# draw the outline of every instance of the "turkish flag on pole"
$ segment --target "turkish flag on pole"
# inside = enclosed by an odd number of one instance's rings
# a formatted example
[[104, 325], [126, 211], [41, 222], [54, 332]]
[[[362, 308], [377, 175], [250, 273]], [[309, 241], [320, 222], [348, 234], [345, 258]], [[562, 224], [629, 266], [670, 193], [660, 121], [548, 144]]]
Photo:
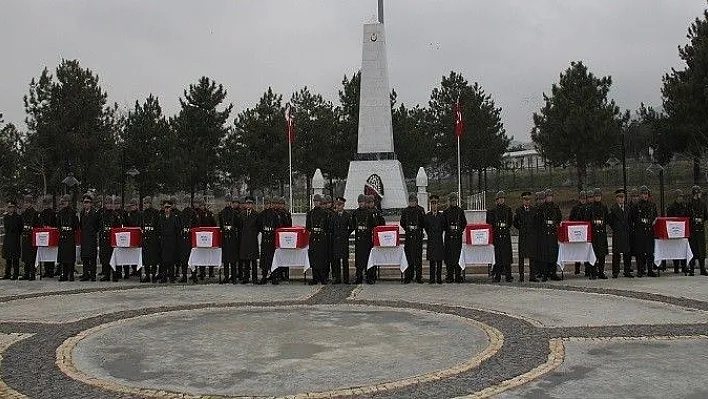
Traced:
[[461, 137], [464, 131], [465, 127], [459, 97], [456, 102], [454, 107], [455, 121], [455, 134], [458, 138]]
[[294, 129], [294, 117], [292, 113], [292, 108], [290, 104], [286, 105], [285, 114], [286, 126], [287, 128], [288, 142], [291, 143], [294, 141], [295, 130]]

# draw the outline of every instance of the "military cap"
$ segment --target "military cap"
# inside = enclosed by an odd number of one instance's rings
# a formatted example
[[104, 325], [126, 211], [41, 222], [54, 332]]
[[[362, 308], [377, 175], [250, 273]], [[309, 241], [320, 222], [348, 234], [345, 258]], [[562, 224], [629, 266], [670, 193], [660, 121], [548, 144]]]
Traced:
[[551, 196], [553, 196], [553, 192], [552, 189], [548, 188], [547, 188], [544, 193], [546, 197]]
[[244, 197], [237, 197], [235, 201], [238, 204], [243, 204], [245, 202]]
[[630, 191], [630, 196], [635, 197], [639, 195], [639, 192], [637, 188], [632, 188]]
[[642, 194], [649, 194], [649, 188], [645, 185], [644, 185], [640, 187], [639, 192]]
[[678, 189], [674, 191], [674, 196], [678, 198], [679, 197], [683, 197], [684, 195], [683, 191], [680, 189]]
[[152, 204], [152, 198], [149, 196], [145, 196], [143, 199], [143, 204]]
[[170, 201], [171, 205], [173, 205], [177, 204], [177, 198], [176, 196], [172, 196], [169, 199], [169, 203]]
[[374, 202], [374, 196], [372, 195], [367, 195], [366, 198], [366, 202]]
[[318, 194], [315, 194], [313, 197], [313, 201], [316, 202], [322, 202], [323, 198], [322, 199], [322, 195]]
[[359, 194], [357, 200], [357, 202], [361, 203], [366, 202], [366, 195], [363, 194]]
[[438, 202], [439, 200], [439, 196], [435, 194], [431, 194], [429, 198], [431, 202]]
[[42, 204], [45, 206], [51, 205], [53, 201], [53, 200], [52, 196], [47, 195], [42, 198]]
[[624, 196], [625, 194], [625, 190], [621, 188], [616, 190], [614, 191], [616, 192], [614, 192], [616, 196]]
[[162, 204], [163, 206], [168, 205], [173, 205], [173, 201], [172, 198], [169, 198], [167, 197], [162, 200]]
[[691, 190], [693, 195], [702, 193], [701, 187], [697, 185], [693, 185]]
[[506, 196], [504, 191], [501, 190], [497, 192], [495, 196], [495, 199], [505, 198]]
[[448, 201], [456, 201], [458, 200], [458, 196], [457, 193], [453, 192], [448, 195]]
[[587, 197], [587, 192], [585, 190], [581, 190], [579, 193], [579, 198], [582, 199], [586, 199]]
[[602, 192], [600, 188], [595, 188], [593, 191], [593, 195], [596, 196], [601, 196], [602, 194]]
[[418, 202], [418, 199], [416, 194], [415, 193], [411, 193], [410, 195], [409, 193], [408, 201], [411, 202]]
[[345, 203], [346, 201], [346, 199], [342, 196], [338, 196], [336, 199], [337, 202]]
[[271, 197], [269, 196], [264, 196], [264, 200], [263, 198], [264, 204], [271, 204], [273, 202]]
[[533, 194], [529, 191], [525, 191], [521, 194], [521, 198], [524, 199], [529, 199], [532, 195]]
[[23, 199], [25, 203], [34, 202], [34, 200], [33, 196], [28, 194], [29, 195], [25, 195]]
[[277, 199], [277, 203], [283, 205], [287, 204], [286, 203], [286, 201], [284, 197], [280, 197]]
[[60, 201], [63, 202], [70, 202], [71, 200], [71, 196], [67, 194], [65, 194], [61, 196]]
[[129, 203], [130, 206], [138, 206], [139, 201], [138, 200], [137, 198], [132, 198]]
[[331, 197], [330, 195], [324, 195], [322, 202], [325, 203], [330, 203], [332, 202]]
[[254, 197], [250, 196], [246, 196], [244, 199], [244, 202], [247, 203], [254, 203], [255, 201]]
[[82, 200], [87, 200], [93, 201], [94, 199], [94, 197], [92, 193], [88, 192], [84, 194], [83, 193]]

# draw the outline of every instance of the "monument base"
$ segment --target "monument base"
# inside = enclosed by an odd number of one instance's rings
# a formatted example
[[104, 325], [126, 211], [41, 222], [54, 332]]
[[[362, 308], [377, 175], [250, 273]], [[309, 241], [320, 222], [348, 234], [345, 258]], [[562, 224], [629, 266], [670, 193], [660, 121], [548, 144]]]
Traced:
[[399, 209], [407, 207], [408, 203], [408, 193], [405, 182], [401, 163], [397, 160], [374, 160], [370, 161], [351, 161], [349, 166], [344, 195], [346, 202], [345, 209], [356, 209], [358, 206], [357, 197], [364, 192], [367, 182], [371, 176], [376, 175], [380, 178], [383, 190], [381, 204], [381, 209]]

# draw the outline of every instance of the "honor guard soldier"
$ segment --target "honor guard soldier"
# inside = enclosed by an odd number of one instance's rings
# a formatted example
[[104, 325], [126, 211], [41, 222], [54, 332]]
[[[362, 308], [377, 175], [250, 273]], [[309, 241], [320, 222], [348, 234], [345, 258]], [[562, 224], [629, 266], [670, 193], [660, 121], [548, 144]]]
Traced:
[[[273, 261], [275, 250], [275, 232], [279, 225], [279, 220], [278, 215], [272, 204], [273, 200], [269, 197], [264, 197], [264, 209], [259, 215], [258, 226], [261, 233], [260, 259], [261, 277], [260, 284], [265, 284], [270, 273]], [[275, 282], [277, 273], [271, 276], [271, 281]]]
[[[284, 198], [280, 197], [277, 202], [277, 206], [276, 211], [278, 218], [278, 227], [293, 227], [292, 215], [286, 206], [286, 202]], [[276, 283], [282, 280], [289, 281], [289, 268], [285, 267], [286, 268], [279, 268], [275, 271], [276, 273]]]
[[57, 215], [60, 236], [59, 237], [58, 262], [61, 266], [61, 275], [59, 281], [74, 281], [74, 271], [76, 260], [76, 231], [79, 227], [79, 221], [76, 213], [70, 204], [72, 198], [68, 195], [63, 195], [60, 202], [61, 208]]
[[246, 285], [249, 281], [249, 275], [252, 279], [254, 284], [258, 284], [258, 265], [259, 253], [258, 236], [259, 232], [258, 219], [258, 213], [254, 208], [255, 199], [249, 196], [245, 198], [244, 208], [241, 214], [241, 223], [242, 227], [240, 248], [239, 249], [239, 255], [241, 259], [242, 269], [240, 273], [242, 276], [242, 283]]
[[[194, 201], [195, 223], [195, 227], [216, 227], [217, 225], [215, 218], [212, 212], [208, 209], [206, 207], [205, 201], [203, 196], [197, 196]], [[199, 280], [204, 280], [206, 276], [206, 266], [199, 266]], [[209, 277], [211, 278], [215, 277], [214, 270], [214, 266], [209, 266]], [[195, 282], [196, 270], [192, 272], [192, 278]], [[190, 235], [190, 245], [191, 243], [191, 233]]]
[[37, 249], [32, 244], [32, 232], [34, 228], [40, 226], [40, 220], [39, 213], [34, 206], [34, 198], [30, 195], [26, 195], [24, 198], [24, 209], [20, 215], [23, 222], [23, 229], [21, 237], [22, 261], [24, 265], [24, 274], [18, 279], [34, 281], [36, 277], [35, 265]]
[[448, 283], [457, 282], [462, 283], [461, 268], [459, 264], [459, 259], [462, 248], [462, 239], [467, 222], [463, 211], [458, 205], [458, 200], [457, 193], [451, 193], [448, 197], [448, 208], [443, 212], [444, 216], [445, 237], [444, 242], [445, 249], [446, 281]]
[[330, 238], [329, 214], [324, 208], [324, 201], [318, 193], [313, 200], [316, 204], [306, 215], [306, 228], [310, 234], [308, 255], [313, 272], [312, 279], [309, 284], [314, 285], [320, 283], [327, 284], [327, 272], [329, 267], [328, 260], [328, 254]]
[[163, 210], [158, 223], [157, 230], [160, 240], [160, 245], [161, 249], [160, 256], [161, 260], [160, 264], [159, 279], [161, 283], [167, 283], [168, 279], [171, 284], [176, 281], [175, 271], [178, 264], [181, 260], [180, 248], [183, 240], [183, 225], [177, 213], [173, 209], [173, 203], [171, 199], [165, 199], [162, 204]]
[[690, 267], [688, 271], [688, 275], [693, 276], [695, 273], [696, 262], [698, 262], [700, 269], [700, 275], [704, 276], [708, 275], [705, 264], [706, 253], [705, 232], [705, 223], [708, 216], [708, 211], [705, 203], [702, 199], [702, 189], [698, 186], [692, 186], [692, 198], [689, 206], [690, 218], [690, 225], [691, 229], [689, 241], [691, 249], [693, 253], [693, 258], [690, 263]]
[[[386, 224], [384, 219], [380, 211], [375, 204], [375, 199], [373, 195], [366, 195], [366, 205], [368, 209], [372, 216], [374, 226], [382, 226]], [[373, 266], [371, 269], [366, 268], [367, 284], [374, 284], [378, 278], [378, 266]], [[372, 230], [372, 247], [373, 245], [373, 228]], [[367, 260], [368, 263], [368, 257]]]
[[96, 261], [98, 256], [98, 237], [100, 230], [100, 223], [99, 214], [93, 206], [93, 195], [89, 193], [85, 193], [82, 198], [83, 208], [80, 214], [80, 224], [82, 240], [80, 253], [83, 267], [83, 272], [80, 281], [96, 281], [97, 267]]
[[630, 243], [629, 209], [625, 202], [625, 193], [623, 189], [619, 189], [615, 191], [616, 202], [609, 211], [608, 224], [612, 230], [612, 278], [618, 278], [620, 271], [620, 257], [624, 265], [624, 277], [633, 278], [631, 267]]
[[504, 274], [506, 283], [513, 281], [511, 270], [511, 265], [513, 262], [513, 258], [511, 238], [511, 227], [513, 223], [513, 214], [511, 208], [505, 204], [505, 191], [498, 191], [495, 197], [495, 206], [487, 211], [486, 219], [486, 223], [492, 226], [494, 242], [495, 258], [495, 264], [493, 270], [494, 282], [500, 282], [502, 274]]
[[219, 212], [218, 217], [219, 226], [222, 236], [222, 260], [224, 267], [224, 278], [221, 283], [231, 282], [233, 284], [237, 284], [238, 264], [239, 258], [238, 254], [240, 234], [240, 219], [237, 211], [234, 207], [232, 196], [228, 195], [225, 198], [225, 207]]
[[331, 270], [333, 279], [332, 283], [336, 285], [342, 283], [349, 284], [349, 237], [352, 231], [351, 227], [351, 216], [349, 212], [344, 209], [346, 200], [343, 196], [336, 199], [335, 209], [331, 219], [332, 241], [332, 255]]
[[534, 268], [535, 274], [531, 277], [535, 279], [529, 281], [537, 282], [537, 279], [542, 279], [545, 274], [545, 264], [540, 259], [543, 245], [544, 247], [543, 238], [544, 236], [543, 231], [545, 223], [542, 219], [542, 211], [545, 205], [545, 191], [539, 191], [535, 193], [535, 204], [533, 207], [533, 220], [532, 225], [536, 233], [535, 240], [535, 253], [536, 257], [534, 260]]
[[[185, 196], [183, 202], [183, 208], [179, 213], [179, 220], [182, 225], [181, 243], [179, 252], [180, 256], [178, 268], [178, 272], [181, 273], [181, 278], [179, 282], [186, 283], [188, 279], [188, 262], [191, 251], [191, 228], [197, 227], [197, 216], [195, 210], [190, 205], [190, 197]], [[192, 274], [191, 278], [194, 283], [197, 283], [196, 271]]]
[[[570, 213], [569, 217], [569, 221], [588, 221], [587, 217], [588, 205], [588, 197], [586, 191], [581, 190], [578, 199], [578, 203], [573, 206]], [[575, 262], [575, 273], [576, 275], [580, 274], [580, 262]], [[589, 276], [589, 270], [586, 264], [585, 271], [586, 276]]]
[[2, 255], [6, 262], [5, 268], [4, 279], [18, 280], [19, 275], [19, 263], [21, 255], [21, 237], [23, 230], [23, 222], [21, 217], [17, 212], [17, 203], [13, 200], [7, 201], [7, 209], [3, 217], [4, 235], [3, 240]]
[[[101, 281], [111, 281], [117, 282], [121, 271], [113, 271], [110, 265], [110, 260], [112, 255], [113, 249], [110, 242], [110, 233], [112, 228], [121, 226], [121, 222], [118, 214], [114, 209], [114, 197], [105, 197], [103, 203], [103, 209], [99, 215], [99, 222], [98, 245], [99, 259], [102, 269], [102, 276]], [[118, 202], [116, 205], [121, 206]]]
[[[669, 217], [683, 217], [692, 218], [690, 207], [685, 203], [684, 199], [684, 195], [682, 190], [679, 189], [674, 191], [674, 202], [667, 207], [666, 215]], [[686, 274], [688, 273], [687, 264], [685, 260], [673, 260], [674, 269], [674, 273], [678, 274], [680, 270]], [[665, 261], [661, 263], [665, 265]]]
[[539, 252], [539, 259], [542, 263], [544, 268], [544, 273], [542, 281], [546, 281], [549, 279], [556, 281], [560, 280], [557, 274], [557, 268], [556, 264], [557, 260], [559, 247], [557, 237], [558, 230], [562, 219], [562, 214], [560, 208], [554, 202], [553, 192], [550, 188], [545, 191], [545, 201], [540, 210], [539, 214], [541, 223], [542, 223]]
[[[366, 206], [366, 195], [360, 194], [357, 199], [359, 207], [352, 212], [352, 216], [350, 230], [354, 231], [355, 237], [355, 267], [356, 271], [355, 278], [355, 284], [360, 284], [363, 282], [368, 260], [373, 243], [373, 229], [375, 226], [373, 215]], [[367, 283], [374, 283], [369, 282], [367, 277]]]
[[[53, 196], [44, 196], [42, 199], [42, 204], [43, 208], [39, 215], [40, 220], [39, 221], [40, 226], [49, 227], [58, 227], [57, 220], [57, 215], [53, 207]], [[53, 262], [44, 262], [44, 272], [42, 277], [52, 278], [54, 277], [55, 263]]]
[[424, 226], [427, 236], [426, 258], [429, 262], [429, 284], [437, 283], [442, 285], [442, 268], [445, 257], [445, 250], [443, 236], [445, 229], [444, 222], [445, 222], [443, 213], [439, 211], [439, 196], [432, 194], [429, 199], [430, 210], [425, 216]]
[[[132, 198], [129, 203], [127, 212], [125, 214], [124, 226], [129, 227], [141, 227], [142, 223], [142, 214], [139, 209], [139, 202], [137, 198]], [[140, 277], [140, 273], [137, 268], [137, 265], [133, 265], [127, 266], [123, 266], [124, 272], [124, 277], [127, 281], [131, 276], [136, 276]]]
[[143, 262], [145, 274], [141, 281], [145, 283], [151, 282], [157, 283], [158, 266], [160, 262], [160, 246], [159, 235], [157, 228], [160, 216], [160, 212], [152, 206], [153, 199], [148, 196], [143, 199], [143, 208], [141, 220], [142, 238], [142, 248]]
[[405, 272], [404, 284], [410, 283], [415, 278], [416, 283], [423, 283], [422, 270], [422, 256], [423, 234], [425, 226], [425, 212], [423, 208], [418, 205], [418, 199], [415, 193], [411, 193], [408, 199], [408, 207], [403, 210], [400, 221], [400, 225], [405, 232], [404, 248], [409, 267]]
[[[631, 188], [629, 194], [629, 200], [628, 207], [630, 214], [631, 218], [632, 211], [639, 201], [639, 190], [636, 188]], [[635, 246], [633, 226], [630, 220], [630, 256], [635, 258], [635, 262], [638, 267], [639, 261]], [[630, 259], [630, 265], [631, 263], [631, 257]]]
[[590, 276], [591, 279], [607, 279], [605, 272], [605, 261], [608, 254], [607, 225], [609, 217], [609, 210], [602, 202], [602, 193], [600, 189], [596, 188], [593, 193], [594, 201], [588, 208], [588, 214], [592, 229], [592, 246], [597, 259], [596, 265], [591, 265]]
[[634, 249], [637, 259], [637, 277], [642, 277], [646, 274], [650, 277], [657, 277], [653, 270], [652, 261], [654, 246], [654, 240], [653, 225], [657, 216], [656, 206], [649, 202], [649, 190], [647, 186], [642, 186], [639, 191], [640, 197], [636, 204], [631, 208], [630, 219], [630, 224], [633, 235]]
[[529, 273], [530, 279], [535, 279], [535, 272], [534, 263], [536, 248], [536, 231], [533, 227], [533, 215], [534, 211], [531, 205], [531, 200], [532, 192], [526, 191], [521, 194], [522, 204], [516, 210], [514, 216], [513, 225], [518, 231], [518, 261], [519, 279], [522, 283], [525, 278], [525, 272], [524, 259], [528, 259], [529, 267]]

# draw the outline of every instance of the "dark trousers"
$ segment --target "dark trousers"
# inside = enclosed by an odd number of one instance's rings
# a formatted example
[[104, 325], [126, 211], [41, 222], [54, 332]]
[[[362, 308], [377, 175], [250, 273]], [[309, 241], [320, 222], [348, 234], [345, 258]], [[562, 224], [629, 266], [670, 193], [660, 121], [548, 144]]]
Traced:
[[605, 275], [605, 271], [606, 255], [601, 255], [597, 257], [596, 265], [592, 266], [591, 273], [596, 275], [599, 276], [603, 276]]
[[629, 253], [613, 253], [612, 260], [612, 276], [618, 276], [620, 272], [620, 259], [621, 257], [624, 269], [624, 276], [628, 276], [631, 275], [631, 257]]
[[422, 243], [418, 245], [412, 244], [404, 248], [406, 257], [408, 263], [408, 267], [405, 272], [405, 281], [411, 281], [415, 278], [416, 282], [422, 282], [423, 278], [422, 273]]
[[637, 262], [637, 276], [643, 276], [647, 274], [652, 275], [654, 274], [653, 267], [651, 263], [653, 258], [652, 254], [636, 254]]
[[270, 272], [272, 266], [274, 255], [274, 247], [272, 251], [265, 251], [262, 253], [260, 265], [261, 275], [262, 279], [266, 279]]
[[241, 260], [239, 263], [239, 269], [240, 269], [239, 273], [242, 278], [242, 282], [247, 283], [249, 282], [249, 278], [252, 278], [253, 282], [257, 282], [258, 278], [258, 261], [254, 259], [252, 260]]
[[331, 271], [334, 282], [343, 282], [348, 285], [349, 281], [349, 262], [347, 257], [337, 257], [332, 260], [331, 265]]
[[24, 264], [24, 277], [27, 279], [34, 279], [36, 274], [36, 268], [34, 258], [32, 261]]
[[166, 263], [162, 262], [159, 267], [159, 277], [162, 282], [166, 282], [169, 277], [170, 282], [175, 280], [175, 275], [176, 265], [173, 263]]
[[73, 281], [74, 277], [75, 269], [75, 264], [73, 263], [62, 263], [61, 266], [62, 270], [61, 271], [61, 279], [65, 279], [64, 280], [68, 279], [72, 281]]
[[[519, 278], [521, 282], [523, 282], [525, 277], [525, 257], [519, 256], [518, 266]], [[529, 269], [530, 276], [533, 276], [533, 268], [532, 266], [533, 262], [530, 258], [529, 261], [529, 265], [530, 271]]]
[[445, 259], [446, 275], [446, 281], [448, 282], [461, 281], [461, 268], [459, 264], [459, 252], [457, 257], [452, 260], [453, 256], [449, 256]]
[[89, 278], [95, 280], [97, 272], [97, 264], [96, 257], [82, 257], [83, 270], [82, 277]]
[[14, 278], [18, 278], [19, 274], [19, 258], [12, 258], [10, 259], [6, 259], [5, 273], [4, 275], [5, 279]]
[[696, 263], [700, 264], [699, 265], [700, 270], [701, 274], [705, 275], [706, 271], [705, 258], [698, 258], [694, 257], [690, 262], [689, 275], [694, 275], [695, 273]]
[[[355, 249], [355, 263], [356, 275], [355, 273], [356, 284], [362, 283], [366, 269], [368, 261], [368, 257], [370, 252], [370, 247], [360, 247]], [[367, 274], [368, 277], [368, 271]]]
[[509, 264], [495, 264], [493, 267], [493, 271], [494, 279], [495, 281], [499, 281], [501, 280], [501, 276], [504, 275], [507, 281], [511, 281], [512, 277], [511, 272], [511, 265]]
[[442, 261], [431, 260], [429, 268], [429, 283], [434, 283], [432, 282], [442, 283]]
[[687, 263], [685, 260], [673, 260], [674, 269], [674, 273], [678, 274], [678, 273], [682, 271], [684, 272], [688, 272]]
[[545, 277], [550, 278], [557, 278], [557, 264], [554, 262], [546, 262], [545, 264], [544, 262]]

